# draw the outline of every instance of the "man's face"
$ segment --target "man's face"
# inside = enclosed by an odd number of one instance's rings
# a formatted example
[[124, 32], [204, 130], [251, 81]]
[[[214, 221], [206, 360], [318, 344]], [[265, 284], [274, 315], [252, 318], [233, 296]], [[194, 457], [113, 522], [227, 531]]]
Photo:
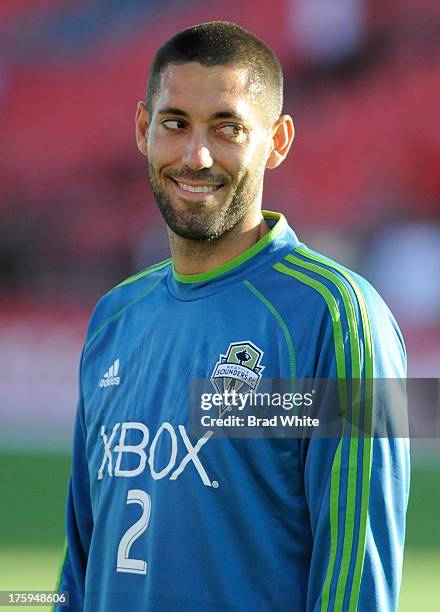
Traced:
[[154, 106], [147, 133], [148, 170], [155, 198], [167, 224], [175, 234], [188, 239], [203, 240], [219, 238], [241, 221], [252, 207], [260, 204], [264, 171], [272, 140], [271, 126], [258, 105], [258, 100], [246, 89], [246, 72], [229, 66], [205, 67], [195, 61], [181, 65], [170, 65], [164, 69], [160, 89], [154, 100]]

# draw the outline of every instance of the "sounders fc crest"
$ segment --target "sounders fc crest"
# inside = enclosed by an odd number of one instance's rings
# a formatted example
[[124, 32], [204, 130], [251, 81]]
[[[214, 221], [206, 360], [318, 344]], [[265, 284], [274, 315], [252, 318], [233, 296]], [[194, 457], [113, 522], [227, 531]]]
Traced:
[[[264, 352], [256, 346], [250, 341], [230, 343], [225, 355], [221, 354], [219, 360], [215, 366], [211, 377], [211, 381], [217, 392], [224, 396], [228, 393], [236, 393], [245, 394], [255, 392], [259, 384], [262, 377], [262, 372], [265, 366], [260, 365]], [[225, 411], [227, 406], [220, 406], [220, 417]]]

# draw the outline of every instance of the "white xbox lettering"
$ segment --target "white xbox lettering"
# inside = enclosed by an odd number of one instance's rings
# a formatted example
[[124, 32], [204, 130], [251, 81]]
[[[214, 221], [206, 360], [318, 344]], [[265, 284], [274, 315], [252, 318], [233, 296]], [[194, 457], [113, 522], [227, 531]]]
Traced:
[[111, 444], [116, 433], [121, 423], [116, 423], [113, 428], [110, 438], [107, 438], [104, 425], [101, 428], [101, 435], [104, 445], [104, 454], [101, 466], [98, 472], [98, 479], [103, 479], [103, 470], [108, 459], [108, 464], [107, 468], [109, 476], [113, 476], [112, 469], [112, 461]]
[[[97, 473], [98, 480], [103, 479], [105, 468], [109, 477], [136, 477], [146, 469], [147, 462], [152, 479], [161, 480], [169, 475], [169, 480], [177, 480], [189, 463], [193, 464], [205, 487], [213, 485], [199, 457], [200, 450], [213, 434], [213, 431], [207, 431], [197, 442], [194, 446], [191, 442], [183, 425], [178, 425], [178, 431], [186, 451], [185, 455], [175, 470], [179, 446], [179, 439], [173, 426], [168, 422], [162, 422], [151, 442], [147, 458], [146, 448], [149, 442], [150, 434], [148, 427], [144, 423], [136, 422], [125, 422], [121, 423], [115, 423], [109, 435], [107, 435], [105, 426], [101, 426], [100, 434], [104, 447], [104, 451], [100, 468]], [[121, 469], [124, 454], [136, 454], [139, 458], [138, 465], [132, 469]], [[158, 443], [161, 436], [169, 436], [170, 450], [164, 461], [159, 455], [158, 449], [165, 448]], [[129, 430], [141, 432], [142, 438], [138, 444], [125, 444], [126, 437]], [[119, 429], [119, 438], [116, 444], [113, 443]], [[113, 456], [116, 452], [116, 461], [113, 469]]]
[[[114, 451], [118, 453], [114, 473], [115, 476], [124, 476], [129, 477], [138, 475], [143, 471], [146, 461], [146, 455], [143, 449], [148, 444], [149, 438], [149, 431], [145, 424], [133, 422], [124, 422], [122, 425], [118, 444], [114, 447]], [[140, 458], [139, 466], [134, 470], [124, 470], [120, 469], [122, 456], [124, 452], [136, 453]], [[137, 429], [142, 431], [143, 437], [141, 443], [138, 445], [125, 445], [125, 437], [128, 429]]]
[[[155, 480], [159, 480], [165, 477], [174, 466], [176, 461], [178, 446], [177, 437], [173, 427], [168, 422], [164, 422], [160, 427], [151, 443], [148, 463], [149, 463], [151, 475]], [[170, 436], [171, 446], [171, 451], [168, 463], [163, 469], [157, 472], [154, 466], [155, 453], [157, 444], [162, 432], [163, 431], [168, 431]]]

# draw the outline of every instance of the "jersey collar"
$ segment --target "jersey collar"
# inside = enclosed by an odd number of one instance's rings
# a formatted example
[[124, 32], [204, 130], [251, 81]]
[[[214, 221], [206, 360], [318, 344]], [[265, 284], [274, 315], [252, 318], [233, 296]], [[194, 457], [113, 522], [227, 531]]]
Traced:
[[202, 298], [210, 294], [223, 290], [226, 285], [238, 281], [244, 280], [262, 266], [271, 266], [271, 259], [277, 260], [281, 255], [280, 250], [284, 249], [288, 252], [297, 246], [299, 242], [293, 230], [289, 227], [285, 218], [281, 213], [263, 210], [262, 213], [264, 218], [271, 227], [270, 231], [263, 236], [258, 242], [236, 257], [205, 273], [193, 274], [181, 274], [174, 269], [174, 263], [170, 268], [167, 279], [168, 288], [171, 294], [178, 299], [188, 300]]

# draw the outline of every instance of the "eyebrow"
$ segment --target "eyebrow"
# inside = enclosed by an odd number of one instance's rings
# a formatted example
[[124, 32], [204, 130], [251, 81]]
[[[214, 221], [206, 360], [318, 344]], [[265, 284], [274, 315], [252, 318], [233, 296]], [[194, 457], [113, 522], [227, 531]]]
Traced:
[[161, 109], [158, 112], [159, 115], [170, 114], [184, 117], [188, 117], [189, 115], [184, 111], [178, 108], [174, 107], [165, 107]]
[[[234, 112], [225, 110], [226, 111], [217, 111], [211, 115], [210, 119], [235, 119], [240, 121], [244, 123], [245, 122], [244, 118]], [[188, 113], [185, 111], [176, 107], [164, 107], [158, 111], [158, 115], [164, 115], [169, 114], [182, 117], [189, 117]]]

